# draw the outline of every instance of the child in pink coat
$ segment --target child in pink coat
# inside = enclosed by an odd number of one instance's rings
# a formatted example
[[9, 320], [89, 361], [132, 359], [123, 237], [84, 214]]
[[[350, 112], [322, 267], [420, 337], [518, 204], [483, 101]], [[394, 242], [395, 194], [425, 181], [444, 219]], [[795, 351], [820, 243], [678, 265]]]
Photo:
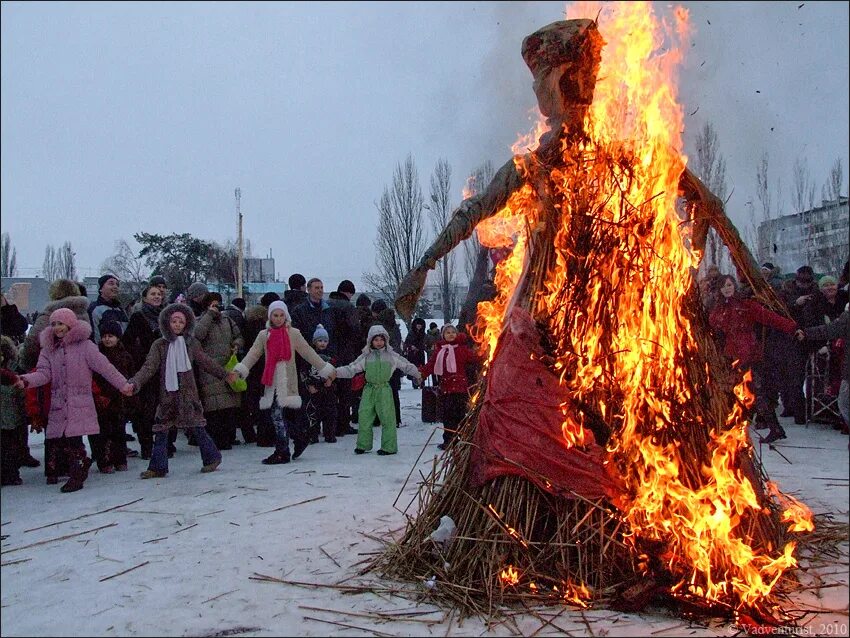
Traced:
[[51, 394], [46, 439], [57, 440], [58, 445], [52, 446], [51, 457], [46, 459], [47, 479], [48, 484], [58, 483], [58, 476], [48, 470], [55, 466], [60, 455], [67, 458], [70, 478], [61, 488], [62, 493], [81, 490], [92, 462], [87, 455], [81, 436], [99, 433], [97, 414], [92, 392], [92, 372], [97, 372], [110, 384], [122, 392], [130, 392], [126, 378], [113, 366], [90, 339], [91, 327], [87, 323], [79, 321], [75, 313], [67, 308], [59, 308], [50, 315], [49, 326], [39, 336], [41, 350], [35, 371], [21, 376], [17, 387], [36, 387], [51, 383]]

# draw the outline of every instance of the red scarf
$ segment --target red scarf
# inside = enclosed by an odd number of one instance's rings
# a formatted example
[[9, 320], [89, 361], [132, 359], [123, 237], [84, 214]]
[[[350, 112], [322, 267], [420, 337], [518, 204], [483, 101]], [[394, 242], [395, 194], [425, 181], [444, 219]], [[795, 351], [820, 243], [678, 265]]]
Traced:
[[265, 364], [262, 377], [262, 385], [269, 387], [273, 385], [275, 368], [278, 362], [283, 361], [289, 361], [292, 356], [291, 345], [286, 326], [285, 325], [278, 328], [270, 328], [268, 332], [269, 336], [266, 345], [265, 360]]

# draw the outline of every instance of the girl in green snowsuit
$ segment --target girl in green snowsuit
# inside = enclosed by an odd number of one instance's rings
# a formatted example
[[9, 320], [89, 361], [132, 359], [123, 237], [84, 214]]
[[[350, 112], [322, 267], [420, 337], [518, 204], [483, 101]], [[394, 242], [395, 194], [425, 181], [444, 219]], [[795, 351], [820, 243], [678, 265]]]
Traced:
[[355, 453], [362, 454], [372, 449], [373, 443], [373, 424], [376, 413], [382, 427], [381, 446], [377, 455], [388, 455], [397, 453], [396, 415], [392, 392], [389, 382], [394, 371], [398, 368], [405, 374], [420, 380], [421, 376], [416, 366], [397, 353], [388, 344], [389, 336], [383, 325], [374, 325], [369, 328], [366, 346], [360, 356], [349, 365], [336, 368], [336, 377], [341, 378], [352, 378], [355, 374], [365, 371], [365, 382], [358, 414], [358, 434]]

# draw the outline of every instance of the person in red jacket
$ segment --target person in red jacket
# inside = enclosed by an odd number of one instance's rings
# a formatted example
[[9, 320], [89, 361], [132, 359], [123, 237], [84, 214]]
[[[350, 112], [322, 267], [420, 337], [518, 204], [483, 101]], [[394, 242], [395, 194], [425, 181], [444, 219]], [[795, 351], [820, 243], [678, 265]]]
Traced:
[[762, 438], [762, 442], [770, 443], [787, 437], [776, 416], [776, 405], [771, 405], [765, 398], [766, 394], [763, 385], [765, 378], [761, 365], [763, 354], [755, 332], [756, 324], [768, 326], [785, 333], [793, 335], [797, 327], [794, 321], [770, 311], [753, 299], [741, 299], [737, 294], [737, 286], [734, 278], [728, 274], [721, 278], [720, 285], [721, 298], [711, 311], [709, 321], [712, 329], [721, 333], [724, 339], [723, 353], [742, 373], [751, 370], [753, 375], [753, 391], [756, 397], [757, 422], [770, 430], [767, 436]]
[[419, 368], [423, 379], [432, 373], [439, 377], [439, 391], [442, 408], [443, 442], [438, 448], [444, 451], [455, 438], [458, 426], [467, 412], [468, 394], [468, 380], [466, 372], [466, 365], [477, 361], [477, 356], [467, 344], [467, 336], [459, 333], [456, 327], [447, 323], [441, 330], [441, 338], [437, 341], [427, 364]]

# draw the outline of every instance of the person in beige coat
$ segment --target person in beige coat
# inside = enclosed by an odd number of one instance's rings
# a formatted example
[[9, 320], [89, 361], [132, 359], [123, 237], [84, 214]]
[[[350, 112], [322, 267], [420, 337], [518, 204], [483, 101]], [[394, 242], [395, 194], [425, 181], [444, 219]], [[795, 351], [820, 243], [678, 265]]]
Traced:
[[292, 458], [298, 458], [308, 444], [306, 432], [301, 411], [302, 401], [298, 391], [298, 377], [294, 355], [295, 351], [318, 371], [319, 375], [329, 383], [335, 376], [334, 367], [324, 361], [306, 341], [298, 329], [292, 327], [289, 312], [284, 302], [276, 301], [269, 305], [269, 317], [267, 328], [261, 331], [243, 360], [233, 370], [242, 377], [246, 379], [252, 366], [265, 354], [265, 363], [261, 382], [265, 388], [259, 407], [265, 418], [271, 418], [275, 431], [275, 452], [261, 462], [265, 464], [281, 464], [290, 462], [289, 437], [293, 438], [294, 448]]

